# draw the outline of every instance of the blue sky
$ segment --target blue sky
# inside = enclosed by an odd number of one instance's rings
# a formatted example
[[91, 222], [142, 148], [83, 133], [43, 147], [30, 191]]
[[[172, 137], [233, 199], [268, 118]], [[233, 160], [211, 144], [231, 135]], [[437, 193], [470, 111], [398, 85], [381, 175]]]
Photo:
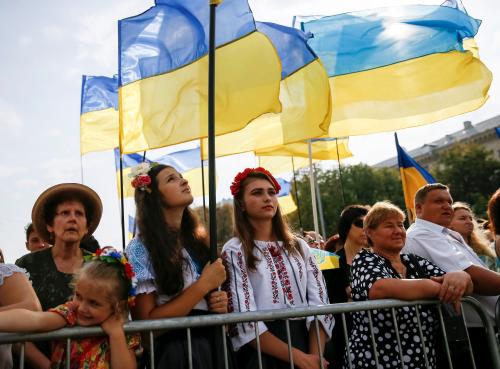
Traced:
[[[95, 235], [103, 245], [121, 245], [121, 239], [113, 156], [112, 152], [89, 154], [81, 159], [79, 153], [79, 122], [81, 75], [113, 75], [117, 69], [117, 20], [142, 12], [154, 4], [151, 0], [57, 1], [41, 2], [29, 0], [20, 2], [0, 1], [0, 32], [2, 36], [2, 55], [0, 73], [0, 155], [4, 158], [0, 164], [0, 178], [3, 183], [0, 190], [0, 232], [2, 240], [0, 244], [8, 261], [12, 262], [24, 253], [24, 226], [30, 219], [32, 205], [40, 193], [49, 186], [62, 182], [81, 182], [82, 164], [84, 183], [94, 188], [102, 197], [104, 204], [103, 220]], [[500, 23], [498, 19], [499, 5], [493, 0], [479, 1], [469, 1], [464, 4], [471, 16], [484, 20], [476, 40], [480, 48], [481, 58], [494, 74], [494, 81], [490, 91], [490, 100], [478, 111], [424, 127], [408, 129], [399, 132], [400, 143], [409, 150], [461, 128], [462, 122], [468, 120], [477, 123], [500, 113], [500, 93], [495, 78], [500, 69]], [[321, 0], [309, 1], [287, 0], [255, 0], [250, 2], [256, 19], [290, 25], [294, 15], [331, 14], [377, 7], [413, 3], [418, 1], [343, 1]], [[345, 163], [375, 163], [395, 155], [392, 132], [352, 138], [350, 144], [354, 157]], [[230, 197], [228, 187], [233, 175], [245, 166], [255, 165], [250, 155], [242, 155], [237, 158], [218, 160], [219, 183], [218, 198]], [[436, 4], [440, 1], [419, 1], [418, 3]]]

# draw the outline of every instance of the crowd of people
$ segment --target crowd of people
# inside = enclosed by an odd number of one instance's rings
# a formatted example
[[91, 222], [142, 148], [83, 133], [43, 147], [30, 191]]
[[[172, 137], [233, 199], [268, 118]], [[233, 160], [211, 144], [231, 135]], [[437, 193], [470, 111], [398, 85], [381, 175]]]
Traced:
[[[350, 205], [343, 210], [338, 220], [338, 233], [323, 243], [315, 233], [296, 235], [290, 228], [278, 205], [279, 183], [265, 168], [248, 168], [236, 175], [230, 189], [233, 196], [234, 236], [225, 243], [218, 259], [211, 262], [207, 232], [190, 207], [193, 199], [188, 182], [172, 166], [144, 163], [133, 170], [138, 233], [122, 253], [109, 246], [101, 248], [92, 236], [99, 224], [103, 209], [99, 195], [85, 185], [69, 183], [54, 186], [41, 193], [32, 208], [32, 224], [26, 227], [26, 248], [30, 252], [11, 264], [0, 263], [0, 332], [44, 332], [67, 326], [100, 326], [107, 335], [73, 340], [68, 353], [65, 341], [25, 343], [24, 355], [30, 368], [63, 368], [69, 356], [72, 368], [152, 368], [149, 352], [154, 351], [154, 368], [189, 368], [189, 353], [193, 368], [223, 369], [225, 363], [223, 333], [218, 327], [200, 327], [191, 329], [191, 344], [188, 348], [186, 330], [171, 330], [157, 334], [152, 348], [137, 334], [124, 334], [123, 324], [127, 321], [291, 308], [391, 298], [405, 300], [439, 299], [452, 319], [460, 311], [462, 296], [471, 295], [478, 299], [492, 319], [500, 290], [500, 274], [495, 271], [496, 250], [500, 248], [500, 190], [493, 194], [488, 204], [489, 234], [482, 227], [467, 204], [453, 202], [449, 189], [441, 184], [429, 184], [419, 189], [415, 197], [416, 221], [405, 231], [405, 212], [393, 204], [383, 201], [369, 205]], [[346, 326], [338, 317], [329, 314], [301, 319], [249, 322], [227, 326], [229, 368], [258, 369], [260, 360], [264, 369], [290, 368], [290, 359], [299, 369], [340, 368], [376, 368], [375, 348], [379, 368], [441, 368], [444, 360], [436, 306], [407, 307], [394, 310], [358, 311], [346, 315]], [[477, 367], [489, 367], [485, 330], [473, 312], [465, 310], [468, 331]], [[339, 268], [321, 271], [310, 247], [319, 247], [336, 252], [339, 257]], [[0, 369], [10, 369], [20, 350], [19, 345], [0, 345]], [[450, 344], [450, 349], [456, 351], [454, 367], [470, 367], [461, 346]]]

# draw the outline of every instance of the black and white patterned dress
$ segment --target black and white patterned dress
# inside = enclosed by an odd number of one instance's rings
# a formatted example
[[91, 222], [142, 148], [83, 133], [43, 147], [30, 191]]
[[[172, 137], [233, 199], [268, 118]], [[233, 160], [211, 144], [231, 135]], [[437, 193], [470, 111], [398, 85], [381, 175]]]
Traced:
[[[354, 258], [351, 271], [352, 281], [352, 301], [368, 301], [369, 290], [377, 280], [391, 278], [397, 279], [401, 278], [388, 259], [367, 250], [363, 250]], [[422, 341], [419, 332], [415, 307], [396, 308], [396, 316], [402, 348], [404, 368], [413, 369], [426, 368]], [[379, 363], [378, 368], [401, 368], [401, 363], [391, 309], [371, 310], [375, 340]], [[349, 346], [353, 368], [376, 368], [376, 364], [370, 330], [368, 313], [363, 311], [353, 313], [353, 325], [349, 340]], [[425, 348], [430, 368], [436, 368], [436, 360], [435, 349], [438, 320], [435, 307], [423, 306], [419, 308]], [[401, 260], [407, 269], [406, 278], [413, 279], [428, 278], [445, 274], [445, 272], [424, 258], [411, 254], [401, 254]], [[343, 368], [350, 368], [346, 356]]]

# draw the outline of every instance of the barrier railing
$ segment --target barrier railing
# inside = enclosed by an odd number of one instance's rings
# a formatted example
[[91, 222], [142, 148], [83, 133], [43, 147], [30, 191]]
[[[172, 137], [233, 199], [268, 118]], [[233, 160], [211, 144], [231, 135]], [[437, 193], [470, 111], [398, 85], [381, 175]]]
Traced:
[[[423, 351], [426, 368], [430, 368], [425, 347], [424, 333], [420, 319], [420, 306], [436, 305], [440, 324], [444, 339], [447, 360], [450, 369], [453, 368], [449, 347], [446, 341], [446, 333], [441, 304], [437, 301], [403, 301], [386, 299], [359, 302], [343, 303], [309, 307], [239, 313], [206, 315], [143, 321], [133, 321], [125, 323], [124, 327], [125, 333], [147, 333], [149, 347], [154, 347], [154, 332], [173, 329], [186, 329], [188, 345], [188, 358], [189, 368], [192, 368], [191, 336], [191, 329], [197, 327], [220, 326], [224, 333], [226, 325], [238, 323], [279, 320], [285, 320], [287, 333], [290, 367], [294, 368], [288, 319], [314, 316], [317, 339], [319, 343], [319, 327], [317, 316], [328, 314], [340, 314], [342, 322], [336, 321], [335, 324], [343, 324], [349, 368], [353, 369], [349, 349], [349, 338], [345, 314], [360, 311], [368, 311], [371, 340], [373, 347], [376, 347], [371, 311], [382, 309], [390, 309], [396, 334], [400, 358], [401, 368], [404, 368], [403, 354], [396, 316], [396, 308], [415, 306], [419, 333], [423, 347]], [[81, 327], [63, 328], [52, 332], [23, 334], [15, 333], [0, 333], [0, 344], [31, 341], [52, 340], [65, 340], [69, 349], [72, 340], [86, 337], [106, 335], [101, 328], [97, 327]], [[482, 321], [486, 335], [493, 368], [500, 368], [500, 352], [492, 320], [483, 309], [478, 301], [470, 297], [466, 297], [461, 302], [471, 306], [478, 314]], [[258, 324], [254, 324], [259, 362], [259, 368], [262, 368]], [[225, 368], [228, 368], [228, 359], [227, 346], [224, 340], [224, 350]], [[24, 368], [24, 344], [20, 354], [19, 367]], [[150, 350], [149, 360], [153, 368], [155, 363], [154, 350]], [[375, 365], [379, 366], [378, 352], [374, 349]], [[66, 368], [70, 367], [69, 350], [67, 349]], [[472, 351], [469, 340], [472, 365], [476, 368]]]

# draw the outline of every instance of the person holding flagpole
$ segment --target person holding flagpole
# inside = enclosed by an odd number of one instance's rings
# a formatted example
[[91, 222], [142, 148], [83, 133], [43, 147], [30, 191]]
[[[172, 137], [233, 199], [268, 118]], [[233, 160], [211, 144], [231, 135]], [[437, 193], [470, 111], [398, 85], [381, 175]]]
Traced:
[[[231, 186], [231, 192], [233, 196], [235, 237], [229, 240], [223, 247], [222, 257], [228, 268], [229, 276], [225, 287], [229, 295], [229, 311], [234, 312], [242, 312], [328, 304], [328, 297], [322, 274], [306, 242], [302, 239], [293, 235], [281, 213], [277, 198], [281, 187], [272, 174], [262, 167], [246, 169], [236, 175]], [[325, 342], [330, 337], [334, 324], [332, 315], [325, 315], [317, 318], [316, 325], [313, 317], [289, 321], [292, 350], [288, 352], [286, 322], [280, 320], [268, 322], [247, 322], [235, 325], [230, 333], [240, 368], [249, 369], [259, 368], [259, 357], [256, 350], [257, 340], [254, 324], [258, 324], [259, 339], [263, 369], [290, 368], [290, 355], [295, 366], [301, 369], [319, 369], [322, 360], [324, 368], [328, 364], [322, 356]]]
[[[132, 311], [133, 319], [144, 320], [227, 312], [227, 292], [217, 290], [226, 279], [225, 269], [220, 258], [210, 264], [208, 243], [205, 230], [189, 207], [194, 200], [188, 183], [177, 170], [170, 166], [144, 162], [132, 170], [132, 184], [135, 189], [136, 217], [138, 233], [126, 248], [126, 253], [138, 279], [136, 304]], [[155, 361], [155, 368], [188, 368], [188, 352], [185, 330], [171, 330], [156, 338], [154, 347]], [[223, 367], [222, 352], [222, 345], [218, 340], [215, 328], [192, 328], [192, 361], [194, 369], [214, 369]]]

